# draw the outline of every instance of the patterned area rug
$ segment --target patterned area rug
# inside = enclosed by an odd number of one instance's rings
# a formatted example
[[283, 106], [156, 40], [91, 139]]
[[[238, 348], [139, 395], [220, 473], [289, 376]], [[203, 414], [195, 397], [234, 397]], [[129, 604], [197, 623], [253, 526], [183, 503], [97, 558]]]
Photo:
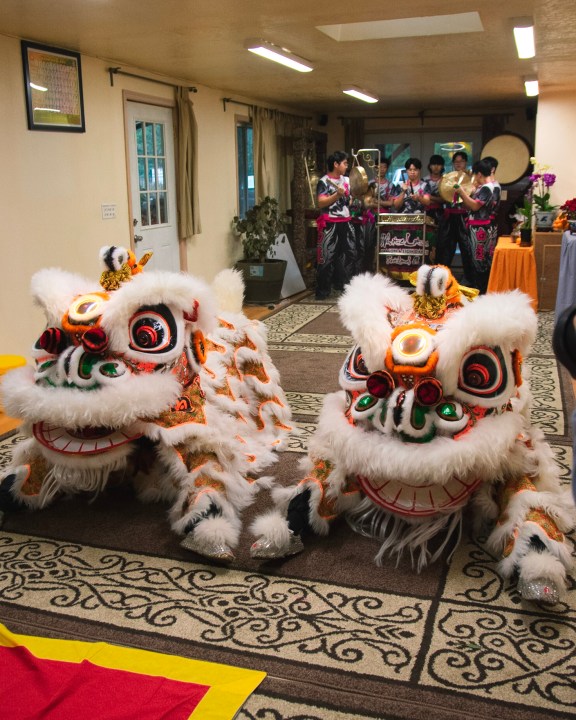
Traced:
[[[268, 676], [239, 712], [240, 720], [453, 719], [466, 717], [535, 720], [572, 717], [576, 694], [573, 669], [576, 650], [576, 583], [572, 579], [568, 601], [552, 609], [525, 602], [495, 571], [495, 562], [479, 537], [463, 540], [449, 565], [440, 561], [417, 576], [408, 565], [374, 567], [378, 542], [354, 534], [343, 521], [336, 524], [329, 537], [310, 540], [304, 553], [281, 562], [257, 564], [247, 552], [253, 538], [245, 531], [235, 562], [229, 569], [210, 565], [183, 550], [168, 526], [165, 506], [139, 504], [128, 487], [113, 487], [91, 501], [83, 496], [59, 501], [42, 512], [8, 516], [0, 535], [0, 620], [13, 632], [108, 642], [267, 671]], [[337, 373], [351, 342], [332, 302], [306, 299], [267, 318], [270, 348], [293, 410], [295, 430], [273, 473], [283, 485], [302, 477], [297, 466], [305, 451], [324, 395], [337, 388]], [[571, 430], [567, 422], [574, 403], [569, 376], [556, 363], [550, 344], [554, 314], [540, 313], [538, 338], [531, 356], [526, 359], [534, 398], [532, 421], [546, 433], [568, 485], [572, 463]], [[0, 441], [0, 461], [5, 464], [20, 436], [15, 434]], [[265, 491], [252, 512], [268, 503]]]

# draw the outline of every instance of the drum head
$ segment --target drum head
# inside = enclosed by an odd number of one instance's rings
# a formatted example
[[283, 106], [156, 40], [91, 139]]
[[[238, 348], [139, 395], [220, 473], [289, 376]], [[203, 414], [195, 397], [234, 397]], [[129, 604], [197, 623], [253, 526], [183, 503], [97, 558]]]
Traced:
[[484, 145], [481, 154], [481, 158], [491, 156], [497, 159], [499, 164], [496, 173], [496, 178], [501, 185], [516, 183], [529, 172], [530, 166], [531, 149], [528, 143], [523, 137], [510, 133], [505, 133], [493, 138]]
[[367, 193], [369, 184], [368, 177], [366, 172], [362, 166], [354, 166], [349, 173], [350, 187], [351, 195], [356, 198], [362, 197]]
[[452, 203], [454, 200], [455, 192], [453, 186], [458, 183], [468, 195], [471, 195], [474, 189], [471, 177], [467, 172], [459, 171], [452, 171], [443, 175], [443, 176], [440, 182], [438, 191], [443, 200], [448, 203]]

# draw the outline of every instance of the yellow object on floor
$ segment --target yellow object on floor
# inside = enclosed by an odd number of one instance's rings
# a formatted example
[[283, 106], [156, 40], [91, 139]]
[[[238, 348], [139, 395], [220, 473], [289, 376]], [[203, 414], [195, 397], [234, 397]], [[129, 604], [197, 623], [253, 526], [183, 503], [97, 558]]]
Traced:
[[26, 365], [26, 360], [23, 356], [8, 354], [0, 355], [0, 376], [4, 374], [10, 370]]

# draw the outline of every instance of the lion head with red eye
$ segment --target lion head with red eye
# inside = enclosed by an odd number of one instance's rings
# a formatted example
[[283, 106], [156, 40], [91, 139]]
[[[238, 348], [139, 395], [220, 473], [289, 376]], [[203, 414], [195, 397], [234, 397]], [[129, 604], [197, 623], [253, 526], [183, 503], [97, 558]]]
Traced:
[[173, 498], [172, 527], [184, 537], [187, 548], [221, 560], [230, 560], [240, 532], [239, 512], [251, 501], [257, 489], [256, 475], [274, 460], [273, 452], [287, 435], [290, 412], [267, 350], [264, 327], [241, 314], [244, 285], [237, 271], [223, 271], [210, 286], [185, 273], [142, 272], [145, 258], [136, 263], [133, 254], [123, 248], [107, 247], [100, 252], [104, 267], [99, 288], [86, 279], [54, 268], [36, 273], [31, 284], [35, 301], [43, 308], [48, 324], [31, 351], [36, 365], [9, 374], [3, 384], [4, 404], [10, 414], [23, 419], [29, 439], [20, 445], [0, 490], [0, 515], [13, 506], [41, 507], [60, 491], [101, 490], [112, 474], [134, 475], [137, 490], [146, 498]]
[[[306, 477], [293, 487], [276, 491], [278, 510], [258, 519], [254, 526], [260, 537], [251, 550], [256, 557], [277, 557], [287, 554], [295, 545], [294, 535], [300, 536], [308, 530], [326, 534], [331, 519], [344, 511], [351, 526], [363, 534], [375, 536], [382, 542], [375, 561], [407, 550], [419, 569], [440, 556], [451, 536], [460, 534], [463, 508], [473, 500], [492, 521], [502, 512], [492, 543], [505, 554], [501, 570], [506, 577], [518, 570], [528, 591], [553, 587], [550, 597], [558, 598], [571, 555], [560, 529], [570, 526], [558, 488], [558, 471], [540, 431], [529, 426], [529, 388], [522, 376], [522, 357], [527, 354], [536, 335], [537, 319], [527, 296], [517, 291], [468, 299], [478, 293], [459, 286], [446, 266], [422, 266], [413, 279], [417, 290], [412, 294], [381, 275], [355, 276], [339, 301], [341, 319], [356, 341], [340, 370], [339, 380], [342, 391], [326, 396], [316, 432], [310, 442]], [[512, 511], [506, 501], [522, 490], [530, 490]], [[440, 533], [446, 540], [430, 551], [428, 541]], [[541, 489], [548, 495], [544, 504]], [[542, 548], [549, 554], [542, 560]]]

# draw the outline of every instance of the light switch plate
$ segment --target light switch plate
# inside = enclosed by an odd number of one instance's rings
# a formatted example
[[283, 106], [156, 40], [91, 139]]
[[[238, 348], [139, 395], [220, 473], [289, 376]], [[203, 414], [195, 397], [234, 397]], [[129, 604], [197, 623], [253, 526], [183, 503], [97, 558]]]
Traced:
[[116, 219], [116, 204], [102, 204], [101, 207], [102, 219]]

